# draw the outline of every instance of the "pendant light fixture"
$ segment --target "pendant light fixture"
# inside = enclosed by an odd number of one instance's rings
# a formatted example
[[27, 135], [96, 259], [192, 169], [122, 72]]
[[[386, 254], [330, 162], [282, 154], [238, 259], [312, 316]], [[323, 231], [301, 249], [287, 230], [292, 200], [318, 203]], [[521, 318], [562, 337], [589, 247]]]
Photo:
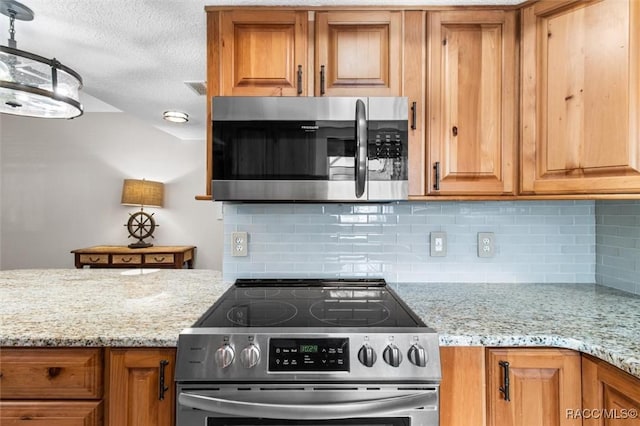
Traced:
[[83, 108], [79, 100], [79, 91], [82, 87], [82, 78], [77, 72], [63, 65], [54, 58], [50, 59], [25, 51], [17, 49], [14, 25], [15, 20], [30, 21], [34, 19], [34, 14], [28, 7], [14, 0], [0, 0], [0, 13], [10, 18], [8, 46], [0, 46], [0, 113], [42, 118], [74, 118], [83, 114]]

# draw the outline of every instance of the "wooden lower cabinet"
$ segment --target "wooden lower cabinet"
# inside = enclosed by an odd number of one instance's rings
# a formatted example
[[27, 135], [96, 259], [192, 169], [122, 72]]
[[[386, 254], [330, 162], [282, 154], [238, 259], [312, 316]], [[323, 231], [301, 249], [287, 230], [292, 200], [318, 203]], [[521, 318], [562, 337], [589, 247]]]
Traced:
[[13, 425], [50, 426], [103, 426], [103, 350], [99, 348], [0, 348], [0, 425], [5, 426]]
[[584, 426], [640, 426], [640, 380], [603, 361], [583, 354], [582, 363], [582, 370], [583, 382], [582, 386], [583, 408], [580, 413]]
[[105, 413], [107, 426], [172, 426], [175, 422], [175, 388], [173, 384], [176, 348], [151, 349], [147, 348], [135, 348], [131, 349], [107, 349], [107, 373], [106, 408]]
[[582, 419], [567, 415], [573, 410], [578, 410], [582, 407], [581, 394], [581, 358], [578, 352], [560, 349], [521, 349], [491, 348], [486, 350], [487, 392], [487, 413], [489, 426], [510, 426], [514, 425], [541, 426], [559, 425], [557, 426], [582, 425]]
[[481, 426], [486, 424], [486, 390], [485, 367], [485, 347], [440, 347], [442, 378], [440, 390], [440, 426]]

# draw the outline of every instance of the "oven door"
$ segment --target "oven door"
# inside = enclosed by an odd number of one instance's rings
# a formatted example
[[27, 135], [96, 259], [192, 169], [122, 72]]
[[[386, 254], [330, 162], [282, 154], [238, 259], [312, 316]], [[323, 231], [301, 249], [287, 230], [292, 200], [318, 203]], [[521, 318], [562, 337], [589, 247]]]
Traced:
[[282, 384], [272, 385], [262, 384], [206, 386], [198, 385], [178, 385], [177, 426], [247, 426], [260, 425], [269, 426], [290, 425], [313, 426], [317, 425], [330, 426], [363, 426], [367, 425], [394, 426], [438, 426], [439, 389], [437, 385], [422, 386], [406, 385], [334, 385], [326, 384]]

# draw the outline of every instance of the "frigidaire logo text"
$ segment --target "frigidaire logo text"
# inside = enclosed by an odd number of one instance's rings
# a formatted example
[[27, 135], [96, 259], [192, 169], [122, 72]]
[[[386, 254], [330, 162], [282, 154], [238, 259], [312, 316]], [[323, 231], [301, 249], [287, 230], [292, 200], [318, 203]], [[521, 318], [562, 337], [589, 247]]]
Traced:
[[308, 125], [301, 125], [301, 129], [302, 129], [306, 131], [314, 131], [319, 129], [319, 126], [315, 125], [314, 126]]

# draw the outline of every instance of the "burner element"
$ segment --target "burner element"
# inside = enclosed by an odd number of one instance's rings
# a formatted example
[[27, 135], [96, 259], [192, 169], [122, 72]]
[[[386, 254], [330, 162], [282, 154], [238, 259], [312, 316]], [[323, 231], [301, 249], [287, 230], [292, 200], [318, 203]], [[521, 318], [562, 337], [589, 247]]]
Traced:
[[260, 327], [277, 325], [288, 321], [296, 315], [298, 311], [296, 307], [290, 303], [282, 301], [268, 300], [259, 300], [240, 304], [233, 306], [227, 313], [227, 319], [236, 325]]
[[252, 288], [244, 291], [244, 295], [248, 298], [257, 299], [255, 298], [268, 299], [273, 298], [279, 294], [281, 290], [272, 288], [271, 289], [265, 288]]
[[309, 309], [312, 316], [325, 323], [345, 327], [369, 327], [385, 322], [390, 316], [389, 309], [379, 301], [363, 300], [333, 300], [332, 299], [316, 301]]

